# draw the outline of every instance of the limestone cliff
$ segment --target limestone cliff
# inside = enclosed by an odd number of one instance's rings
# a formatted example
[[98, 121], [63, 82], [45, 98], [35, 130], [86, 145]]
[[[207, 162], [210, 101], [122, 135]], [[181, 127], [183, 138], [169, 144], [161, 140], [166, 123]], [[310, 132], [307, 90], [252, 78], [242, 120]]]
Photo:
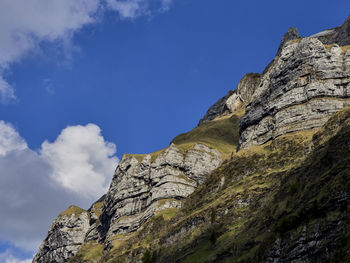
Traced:
[[245, 116], [241, 119], [240, 132], [240, 148], [247, 148], [253, 145], [262, 144], [283, 134], [305, 129], [319, 128], [327, 121], [330, 116], [340, 109], [350, 105], [350, 50], [346, 47], [341, 47], [336, 44], [330, 46], [326, 46], [316, 38], [305, 38], [298, 41], [293, 41], [286, 43], [280, 55], [263, 77], [251, 103], [247, 106]]
[[45, 263], [53, 263], [64, 262], [76, 254], [81, 245], [84, 243], [84, 238], [89, 226], [89, 212], [75, 206], [71, 206], [65, 211], [60, 214], [57, 219], [53, 222], [46, 238], [41, 245], [38, 252], [32, 262]]
[[231, 90], [222, 98], [209, 108], [204, 117], [200, 120], [198, 125], [201, 125], [214, 119], [218, 117], [228, 115], [232, 113], [240, 110], [251, 101], [252, 97], [260, 82], [261, 75], [257, 73], [247, 73], [241, 80], [235, 90]]
[[350, 34], [349, 27], [350, 19], [348, 18], [344, 25], [331, 31], [335, 42], [330, 45], [325, 45], [321, 40], [329, 44], [329, 40], [325, 41], [324, 33], [317, 34], [313, 37], [295, 39], [281, 43], [279, 54], [261, 78], [258, 89], [254, 93], [252, 101], [246, 106], [246, 113], [240, 124], [240, 139], [239, 148], [248, 148], [254, 145], [259, 145], [284, 134], [301, 130], [319, 128], [338, 110], [350, 105], [350, 46], [338, 46], [350, 42]]
[[170, 147], [161, 152], [152, 160], [151, 154], [140, 158], [130, 155], [124, 155], [120, 163], [117, 168], [109, 190], [106, 196], [101, 217], [101, 239], [109, 239], [118, 234], [133, 232], [141, 227], [143, 223], [157, 212], [165, 209], [174, 208], [181, 208], [183, 199], [193, 192], [196, 187], [203, 182], [206, 176], [221, 164], [222, 160], [221, 154], [216, 150], [201, 144], [196, 144], [186, 152], [183, 152], [172, 143]]
[[140, 262], [148, 256], [155, 262], [326, 262], [332, 258], [343, 260], [350, 246], [349, 231], [349, 161], [345, 153], [349, 152], [348, 141], [350, 135], [350, 91], [350, 45], [350, 16], [342, 26], [302, 38], [296, 28], [291, 28], [282, 39], [275, 59], [267, 67], [262, 74], [250, 73], [243, 77], [235, 90], [230, 91], [209, 109], [196, 128], [175, 138], [167, 148], [151, 154], [125, 154], [117, 167], [108, 192], [87, 211], [72, 206], [54, 221], [33, 262]]

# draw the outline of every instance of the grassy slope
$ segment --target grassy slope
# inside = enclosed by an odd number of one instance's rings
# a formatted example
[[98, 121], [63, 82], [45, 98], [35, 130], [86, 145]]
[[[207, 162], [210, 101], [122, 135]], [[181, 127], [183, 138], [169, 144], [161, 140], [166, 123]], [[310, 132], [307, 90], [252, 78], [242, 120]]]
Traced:
[[77, 217], [81, 214], [83, 213], [87, 213], [87, 211], [81, 208], [74, 205], [70, 205], [72, 206], [69, 206], [66, 210], [61, 213], [60, 213], [58, 217], [69, 216], [75, 215], [73, 216]]
[[306, 131], [282, 136], [267, 144], [242, 151], [234, 155], [219, 168], [213, 172], [203, 185], [194, 192], [186, 201], [183, 209], [165, 220], [160, 214], [147, 222], [143, 229], [124, 242], [118, 249], [104, 255], [103, 262], [132, 262], [141, 258], [147, 249], [153, 252], [154, 262], [258, 262], [262, 260], [277, 238], [281, 238], [288, 244], [300, 235], [303, 226], [331, 226], [336, 221], [339, 225], [325, 241], [320, 243], [319, 251], [312, 251], [322, 261], [325, 249], [329, 250], [334, 262], [345, 262], [350, 259], [347, 253], [350, 245], [349, 236], [349, 218], [348, 201], [341, 203], [340, 192], [349, 194], [350, 150], [347, 142], [350, 141], [350, 109], [345, 109], [332, 117], [325, 127], [315, 134], [315, 131]]
[[[350, 194], [350, 151], [348, 142], [350, 141], [350, 110], [346, 109], [336, 114], [324, 127], [314, 135], [310, 145], [307, 141], [311, 134], [300, 133], [279, 138], [270, 144], [255, 149], [251, 149], [251, 153], [243, 153], [224, 165], [211, 176], [203, 187], [197, 190], [187, 201], [185, 212], [191, 216], [201, 213], [202, 217], [206, 218], [203, 229], [195, 238], [183, 246], [178, 243], [171, 246], [159, 257], [160, 261], [181, 262], [260, 262], [267, 257], [266, 253], [276, 239], [280, 238], [291, 245], [299, 237], [304, 226], [308, 229], [319, 227], [319, 234], [322, 235], [322, 229], [327, 229], [328, 236], [315, 248], [309, 251], [318, 262], [350, 262], [349, 213], [349, 200], [344, 198]], [[217, 217], [213, 224], [208, 218], [212, 210], [216, 211]], [[237, 206], [237, 199], [243, 201], [250, 200], [250, 206]], [[215, 245], [209, 242], [211, 234], [215, 230], [217, 238]], [[220, 177], [225, 177], [225, 183], [221, 191], [217, 190], [220, 183]], [[312, 153], [307, 156], [307, 152], [311, 144], [314, 144]], [[325, 255], [327, 250], [330, 251], [326, 259]], [[248, 173], [246, 177], [241, 174]]]
[[[197, 143], [204, 144], [221, 152], [225, 158], [229, 158], [233, 152], [235, 152], [239, 138], [238, 133], [239, 117], [244, 113], [244, 109], [241, 109], [233, 114], [219, 118], [195, 128], [191, 131], [180, 135], [173, 139], [172, 143], [174, 143], [181, 151], [185, 152], [193, 147]], [[113, 242], [113, 247], [108, 254], [105, 254], [102, 259], [102, 248], [100, 244], [90, 242], [82, 247], [76, 256], [72, 258], [69, 262], [120, 262], [116, 259], [115, 255], [125, 254], [125, 258], [120, 260], [130, 263], [128, 255], [132, 250], [135, 255], [139, 249], [140, 251], [139, 257], [143, 252], [143, 248], [148, 246], [150, 242], [153, 238], [153, 234], [147, 232], [147, 234], [141, 239], [133, 234], [116, 236]], [[161, 225], [165, 225], [169, 221], [178, 214], [178, 209], [173, 208], [157, 212], [156, 216], [147, 225], [151, 225], [155, 222], [161, 222]], [[147, 155], [144, 154], [130, 154], [140, 161]], [[164, 149], [150, 154], [153, 160], [162, 152], [164, 151]], [[94, 205], [92, 209], [101, 209], [102, 202]], [[137, 241], [133, 240], [138, 239]]]
[[[178, 211], [167, 211], [161, 212], [147, 222], [141, 230], [130, 235], [118, 238], [115, 247], [94, 258], [95, 262], [133, 262], [141, 259], [147, 250], [152, 252], [153, 262], [261, 262], [278, 237], [286, 244], [283, 253], [288, 252], [288, 244], [292, 244], [301, 234], [303, 228], [307, 226], [308, 235], [312, 235], [312, 229], [318, 226], [320, 235], [324, 234], [323, 229], [331, 230], [311, 253], [319, 262], [350, 262], [349, 251], [350, 245], [349, 234], [349, 200], [343, 197], [349, 195], [350, 189], [350, 109], [344, 109], [333, 116], [320, 131], [305, 131], [282, 136], [264, 145], [240, 151], [227, 160], [207, 178], [206, 182], [187, 198], [182, 209]], [[199, 137], [200, 130], [191, 134], [181, 135], [174, 139], [180, 145], [185, 145], [199, 138], [209, 144], [205, 132]], [[329, 251], [329, 261], [324, 258], [324, 251]], [[84, 260], [71, 262], [94, 262]], [[204, 128], [210, 130], [210, 125]]]
[[174, 138], [171, 143], [173, 143], [181, 149], [185, 149], [192, 145], [196, 143], [201, 143], [216, 149], [226, 156], [230, 156], [236, 149], [238, 143], [239, 137], [238, 132], [239, 118], [236, 114], [231, 116], [228, 116], [205, 123], [202, 125], [197, 127], [191, 131], [187, 133], [181, 134]]
[[[238, 111], [233, 114], [219, 118], [204, 124], [195, 128], [191, 131], [186, 133], [181, 134], [174, 138], [171, 142], [175, 144], [183, 153], [186, 153], [189, 149], [193, 148], [194, 144], [199, 143], [203, 144], [211, 148], [217, 149], [222, 155], [223, 153], [224, 158], [228, 158], [232, 153], [236, 151], [237, 144], [239, 139], [238, 131], [239, 119], [243, 112], [242, 108]], [[163, 149], [158, 151], [151, 153], [151, 161], [154, 161], [160, 153], [161, 153], [166, 149]], [[147, 154], [128, 154], [129, 156], [133, 156], [140, 162]]]

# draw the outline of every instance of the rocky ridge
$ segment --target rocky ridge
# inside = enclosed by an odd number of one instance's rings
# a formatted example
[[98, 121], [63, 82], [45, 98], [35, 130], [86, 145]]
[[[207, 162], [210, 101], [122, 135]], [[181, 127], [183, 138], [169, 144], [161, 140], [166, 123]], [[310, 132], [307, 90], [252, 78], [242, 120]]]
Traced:
[[[340, 32], [335, 38], [338, 42], [328, 46], [321, 42], [324, 38], [323, 34], [318, 40], [317, 36], [291, 40], [281, 44], [283, 46], [280, 52], [268, 69], [261, 78], [258, 89], [254, 93], [252, 101], [247, 105], [245, 116], [241, 119], [240, 128], [240, 138], [239, 149], [248, 148], [254, 145], [259, 145], [284, 134], [301, 130], [319, 128], [338, 110], [350, 105], [350, 46], [342, 46], [338, 44], [347, 43], [350, 38], [350, 33], [343, 39], [338, 39]], [[348, 18], [342, 27], [349, 28], [350, 19]]]
[[182, 205], [182, 200], [193, 192], [197, 186], [201, 184], [207, 175], [221, 164], [223, 160], [222, 154], [215, 149], [210, 148], [203, 144], [195, 144], [184, 152], [174, 144], [154, 155], [124, 155], [116, 170], [108, 192], [87, 211], [72, 206], [59, 215], [52, 225], [47, 236], [40, 247], [38, 252], [33, 261], [38, 263], [51, 262], [65, 262], [77, 253], [81, 245], [96, 241], [109, 243], [118, 234], [130, 233], [137, 230], [151, 217], [160, 211], [168, 209], [179, 209]]
[[223, 159], [220, 153], [216, 150], [201, 144], [196, 144], [184, 154], [183, 152], [172, 143], [169, 147], [162, 152], [153, 160], [151, 155], [147, 155], [138, 160], [134, 155], [124, 155], [120, 163], [117, 168], [109, 190], [106, 196], [102, 211], [101, 220], [102, 224], [100, 234], [101, 240], [109, 239], [118, 234], [133, 232], [141, 227], [143, 223], [157, 212], [165, 209], [174, 208], [181, 208], [183, 199], [192, 193], [197, 186], [202, 183], [207, 175], [221, 164]]
[[32, 262], [44, 263], [53, 262], [64, 262], [76, 254], [80, 247], [84, 242], [85, 234], [89, 228], [89, 213], [81, 208], [74, 206], [70, 206], [67, 210], [61, 213], [51, 226], [47, 236], [41, 245], [38, 252]]
[[242, 109], [251, 101], [252, 97], [260, 82], [261, 75], [258, 73], [248, 73], [241, 79], [236, 89], [234, 90], [230, 90], [224, 97], [219, 100], [212, 106], [208, 110], [203, 118], [199, 121], [198, 126], [215, 119], [215, 118], [228, 115], [238, 111]]
[[[188, 236], [192, 231], [205, 232], [209, 224], [209, 231], [214, 231], [211, 225], [218, 220], [238, 221], [247, 217], [248, 207], [251, 214], [260, 207], [255, 203], [276, 192], [280, 183], [275, 174], [282, 175], [285, 170], [284, 165], [296, 165], [310, 150], [313, 145], [309, 139], [297, 143], [298, 147], [290, 146], [296, 143], [288, 134], [310, 130], [312, 134], [327, 122], [334, 113], [350, 104], [350, 48], [346, 45], [350, 44], [349, 17], [342, 26], [301, 39], [296, 29], [290, 29], [282, 40], [277, 56], [262, 74], [248, 74], [242, 78], [236, 90], [230, 92], [211, 107], [195, 129], [207, 133], [207, 127], [214, 128], [212, 133], [221, 136], [219, 123], [228, 122], [233, 114], [240, 117], [245, 109], [245, 114], [240, 120], [238, 149], [243, 150], [236, 154], [232, 154], [237, 142], [232, 141], [222, 152], [221, 144], [211, 138], [199, 139], [191, 133], [181, 135], [167, 148], [158, 152], [146, 155], [124, 155], [116, 170], [109, 190], [105, 197], [97, 202], [87, 211], [81, 211], [77, 218], [76, 213], [64, 212], [56, 219], [33, 262], [81, 262], [74, 257], [86, 244], [103, 244], [106, 257], [100, 262], [115, 262], [111, 252], [119, 254], [128, 262], [139, 262], [144, 248], [132, 249], [121, 246], [117, 251], [121, 236], [135, 233], [144, 241], [150, 228], [155, 234], [159, 229], [152, 227], [153, 220], [160, 220], [158, 215], [165, 211], [175, 211], [180, 213], [178, 220], [172, 221], [173, 230], [169, 230], [166, 223], [160, 224], [167, 232], [158, 237], [171, 252], [163, 252], [160, 262], [172, 262], [176, 255], [178, 262], [184, 261], [186, 254], [179, 256], [177, 252], [179, 242], [192, 241], [194, 235]], [[267, 249], [268, 253], [258, 262], [287, 262], [291, 259], [313, 262], [309, 260], [307, 247], [333, 236], [326, 229], [332, 225], [315, 223], [312, 229], [304, 228], [294, 231], [295, 238], [280, 237], [275, 239], [275, 244]], [[216, 196], [223, 191], [227, 196], [226, 184], [238, 181], [243, 185], [247, 184], [247, 190], [230, 193], [223, 202], [210, 200], [203, 193], [211, 193]], [[242, 250], [239, 246], [225, 252], [222, 248], [215, 257], [208, 258], [207, 262], [220, 262], [228, 257], [235, 257], [237, 252]], [[271, 186], [265, 186], [265, 181], [261, 181], [258, 186], [253, 185], [249, 178], [258, 174], [261, 178], [264, 173], [273, 178]], [[179, 250], [181, 254], [195, 247], [207, 238], [205, 234]], [[266, 157], [249, 151], [261, 145], [270, 152]], [[208, 214], [213, 203], [218, 204], [217, 215]], [[187, 140], [188, 134], [192, 136], [191, 144], [181, 144], [182, 140]], [[191, 217], [188, 211], [195, 210], [202, 205], [204, 206]], [[226, 174], [217, 182], [212, 180], [221, 173]], [[290, 191], [289, 186], [284, 186], [282, 193]], [[130, 242], [139, 242], [140, 240], [130, 238]], [[195, 257], [196, 253], [190, 251], [188, 255]], [[228, 154], [232, 149], [232, 153], [228, 164]], [[198, 200], [198, 193], [202, 193], [202, 200]], [[246, 249], [253, 245], [247, 241]], [[302, 253], [296, 247], [306, 249]], [[348, 202], [349, 196], [341, 202]], [[221, 232], [211, 232], [221, 236]], [[285, 230], [276, 230], [283, 234]], [[320, 233], [323, 237], [314, 237]], [[126, 246], [130, 247], [130, 243], [126, 242]], [[248, 158], [244, 155], [248, 151]]]

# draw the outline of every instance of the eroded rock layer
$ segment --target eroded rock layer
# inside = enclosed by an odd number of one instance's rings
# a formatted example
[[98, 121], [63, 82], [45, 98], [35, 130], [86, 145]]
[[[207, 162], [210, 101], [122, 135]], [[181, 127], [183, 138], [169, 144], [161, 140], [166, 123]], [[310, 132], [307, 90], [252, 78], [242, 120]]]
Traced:
[[103, 239], [108, 239], [115, 235], [134, 231], [141, 227], [144, 222], [158, 211], [170, 208], [180, 208], [182, 203], [181, 201], [195, 190], [196, 186], [202, 183], [207, 175], [221, 164], [222, 160], [221, 154], [217, 151], [201, 144], [197, 144], [185, 153], [178, 148], [173, 143], [169, 147], [162, 152], [153, 160], [151, 155], [147, 155], [141, 158], [130, 155], [124, 155], [120, 163], [117, 168], [109, 190], [106, 196], [101, 217], [102, 223], [100, 230], [100, 237]]
[[77, 253], [82, 244], [93, 241], [108, 241], [114, 236], [124, 233], [128, 233], [138, 230], [147, 220], [158, 212], [166, 209], [181, 208], [183, 199], [192, 193], [198, 185], [202, 183], [207, 175], [221, 164], [223, 160], [221, 153], [202, 144], [195, 144], [187, 150], [181, 150], [172, 143], [169, 147], [157, 153], [140, 156], [134, 155], [124, 155], [116, 170], [109, 189], [106, 195], [92, 205], [88, 211], [72, 206], [60, 215], [54, 222], [46, 238], [43, 242], [33, 262], [38, 263], [56, 262], [58, 263], [65, 262]]
[[89, 227], [89, 213], [75, 206], [71, 206], [65, 211], [59, 215], [57, 219], [53, 222], [46, 238], [41, 245], [38, 252], [33, 260], [36, 263], [57, 263], [66, 262], [70, 258], [76, 254], [80, 247], [84, 242], [85, 235]]
[[[256, 201], [259, 194], [265, 195], [271, 190], [262, 175], [271, 174], [271, 178], [280, 178], [288, 164], [311, 151], [307, 131], [305, 136], [301, 132], [295, 143], [291, 138], [297, 135], [286, 135], [292, 132], [319, 128], [338, 110], [350, 105], [350, 45], [350, 21], [349, 17], [342, 26], [324, 31], [307, 38], [300, 38], [298, 31], [294, 28], [290, 29], [283, 38], [276, 57], [267, 67], [262, 74], [250, 73], [243, 77], [236, 90], [230, 92], [211, 107], [193, 131], [176, 137], [168, 148], [148, 155], [124, 155], [116, 170], [108, 192], [87, 211], [73, 206], [69, 208], [54, 221], [33, 262], [37, 263], [52, 262], [81, 262], [78, 257], [91, 250], [83, 246], [98, 244], [99, 255], [109, 256], [118, 249], [118, 238], [139, 233], [153, 225], [153, 221], [146, 222], [152, 217], [164, 219], [159, 213], [172, 209], [177, 212], [183, 205], [183, 200], [199, 188], [204, 194], [196, 199], [193, 206], [187, 206], [188, 210], [195, 209], [203, 200], [201, 216], [196, 213], [180, 222], [178, 226], [179, 232], [162, 239], [169, 246], [181, 237], [191, 233], [210, 217], [211, 225], [216, 225], [214, 221], [226, 217], [229, 222], [251, 216], [252, 212], [246, 215], [243, 209]], [[305, 256], [294, 251], [306, 246], [306, 241], [313, 232], [303, 228], [296, 239], [279, 238], [268, 252], [267, 262], [285, 261], [286, 258], [301, 258]], [[204, 201], [209, 189], [214, 194], [230, 182], [230, 177], [232, 182], [247, 179], [245, 190], [240, 184], [233, 187], [233, 195], [224, 200], [215, 213]], [[238, 139], [238, 122], [245, 109], [245, 114], [240, 121], [239, 149], [262, 144], [279, 137], [268, 145], [264, 145], [263, 152], [271, 152], [271, 156], [260, 158], [261, 163], [257, 162], [259, 155], [253, 153], [252, 158], [244, 156], [244, 151], [234, 154]], [[212, 181], [203, 183], [208, 175], [222, 164], [225, 158], [228, 163], [215, 170], [228, 175], [227, 180], [223, 176], [216, 187], [211, 186]], [[293, 181], [288, 185], [277, 185], [285, 188], [280, 193], [297, 192]], [[210, 241], [216, 243], [216, 229], [210, 226], [204, 239], [210, 233]], [[128, 256], [134, 259], [134, 253], [139, 261], [127, 260], [127, 262], [139, 262], [141, 251], [131, 250]], [[281, 156], [273, 151], [279, 147], [286, 148]], [[281, 223], [276, 229], [281, 232], [289, 230]], [[220, 258], [234, 256], [235, 252], [229, 251]], [[217, 205], [214, 196], [209, 205]], [[327, 236], [327, 231], [318, 231], [322, 236]], [[333, 160], [329, 158], [319, 163], [327, 163]], [[265, 170], [269, 165], [276, 170]], [[221, 256], [212, 258], [215, 263]], [[300, 153], [295, 150], [300, 143]], [[254, 175], [254, 180], [250, 180], [249, 175]], [[251, 212], [260, 207], [259, 203]], [[169, 261], [176, 253], [170, 254]], [[259, 180], [258, 185], [254, 185], [255, 180]], [[309, 240], [317, 242], [317, 237]], [[189, 248], [196, 246], [196, 241]], [[209, 217], [206, 209], [211, 211]], [[235, 113], [232, 117], [226, 116]]]
[[213, 120], [218, 117], [227, 115], [239, 110], [241, 108], [242, 108], [251, 101], [253, 95], [260, 82], [261, 75], [257, 73], [248, 73], [241, 79], [238, 85], [236, 90], [231, 90], [222, 98], [209, 108], [205, 115], [199, 122], [198, 126]]
[[321, 127], [331, 115], [340, 109], [350, 105], [350, 51], [347, 47], [341, 47], [336, 44], [327, 46], [316, 38], [305, 38], [300, 40], [293, 40], [285, 44], [280, 55], [264, 75], [251, 103], [247, 106], [245, 115], [242, 119], [240, 125], [240, 141], [239, 148], [248, 148], [254, 145], [262, 144], [283, 134], [296, 131]]

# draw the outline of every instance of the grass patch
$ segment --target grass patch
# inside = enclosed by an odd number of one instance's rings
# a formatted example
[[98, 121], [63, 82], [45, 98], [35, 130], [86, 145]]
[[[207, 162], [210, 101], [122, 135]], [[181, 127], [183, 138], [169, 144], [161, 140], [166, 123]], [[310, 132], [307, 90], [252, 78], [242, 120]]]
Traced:
[[303, 38], [298, 38], [291, 40], [287, 41], [286, 45], [287, 44], [290, 45], [291, 44], [300, 43]]
[[234, 115], [227, 118], [223, 118], [211, 121], [197, 127], [191, 131], [187, 133], [181, 134], [173, 139], [172, 143], [173, 143], [179, 147], [184, 146], [182, 150], [188, 150], [193, 145], [197, 143], [201, 143], [211, 148], [217, 149], [220, 152], [226, 157], [230, 156], [234, 152], [236, 151], [236, 147], [238, 143], [239, 137], [238, 131], [239, 123], [239, 118], [235, 115]]
[[87, 211], [81, 208], [74, 205], [69, 206], [66, 210], [59, 214], [59, 217], [67, 216], [71, 216], [74, 215], [76, 217], [80, 216], [83, 213], [87, 213]]
[[349, 49], [350, 51], [350, 45], [346, 45], [348, 46], [343, 46], [341, 47], [343, 52], [346, 53]]
[[99, 218], [102, 213], [102, 208], [103, 202], [101, 201], [102, 202], [95, 203], [92, 208], [92, 212]]
[[168, 221], [174, 217], [178, 213], [179, 209], [177, 208], [170, 208], [166, 209], [159, 211], [156, 212], [156, 216], [162, 216], [165, 221]]
[[67, 262], [70, 263], [78, 263], [76, 262], [83, 263], [92, 263], [103, 262], [101, 261], [103, 254], [103, 244], [96, 243], [92, 241], [82, 245], [79, 249], [76, 255]]

